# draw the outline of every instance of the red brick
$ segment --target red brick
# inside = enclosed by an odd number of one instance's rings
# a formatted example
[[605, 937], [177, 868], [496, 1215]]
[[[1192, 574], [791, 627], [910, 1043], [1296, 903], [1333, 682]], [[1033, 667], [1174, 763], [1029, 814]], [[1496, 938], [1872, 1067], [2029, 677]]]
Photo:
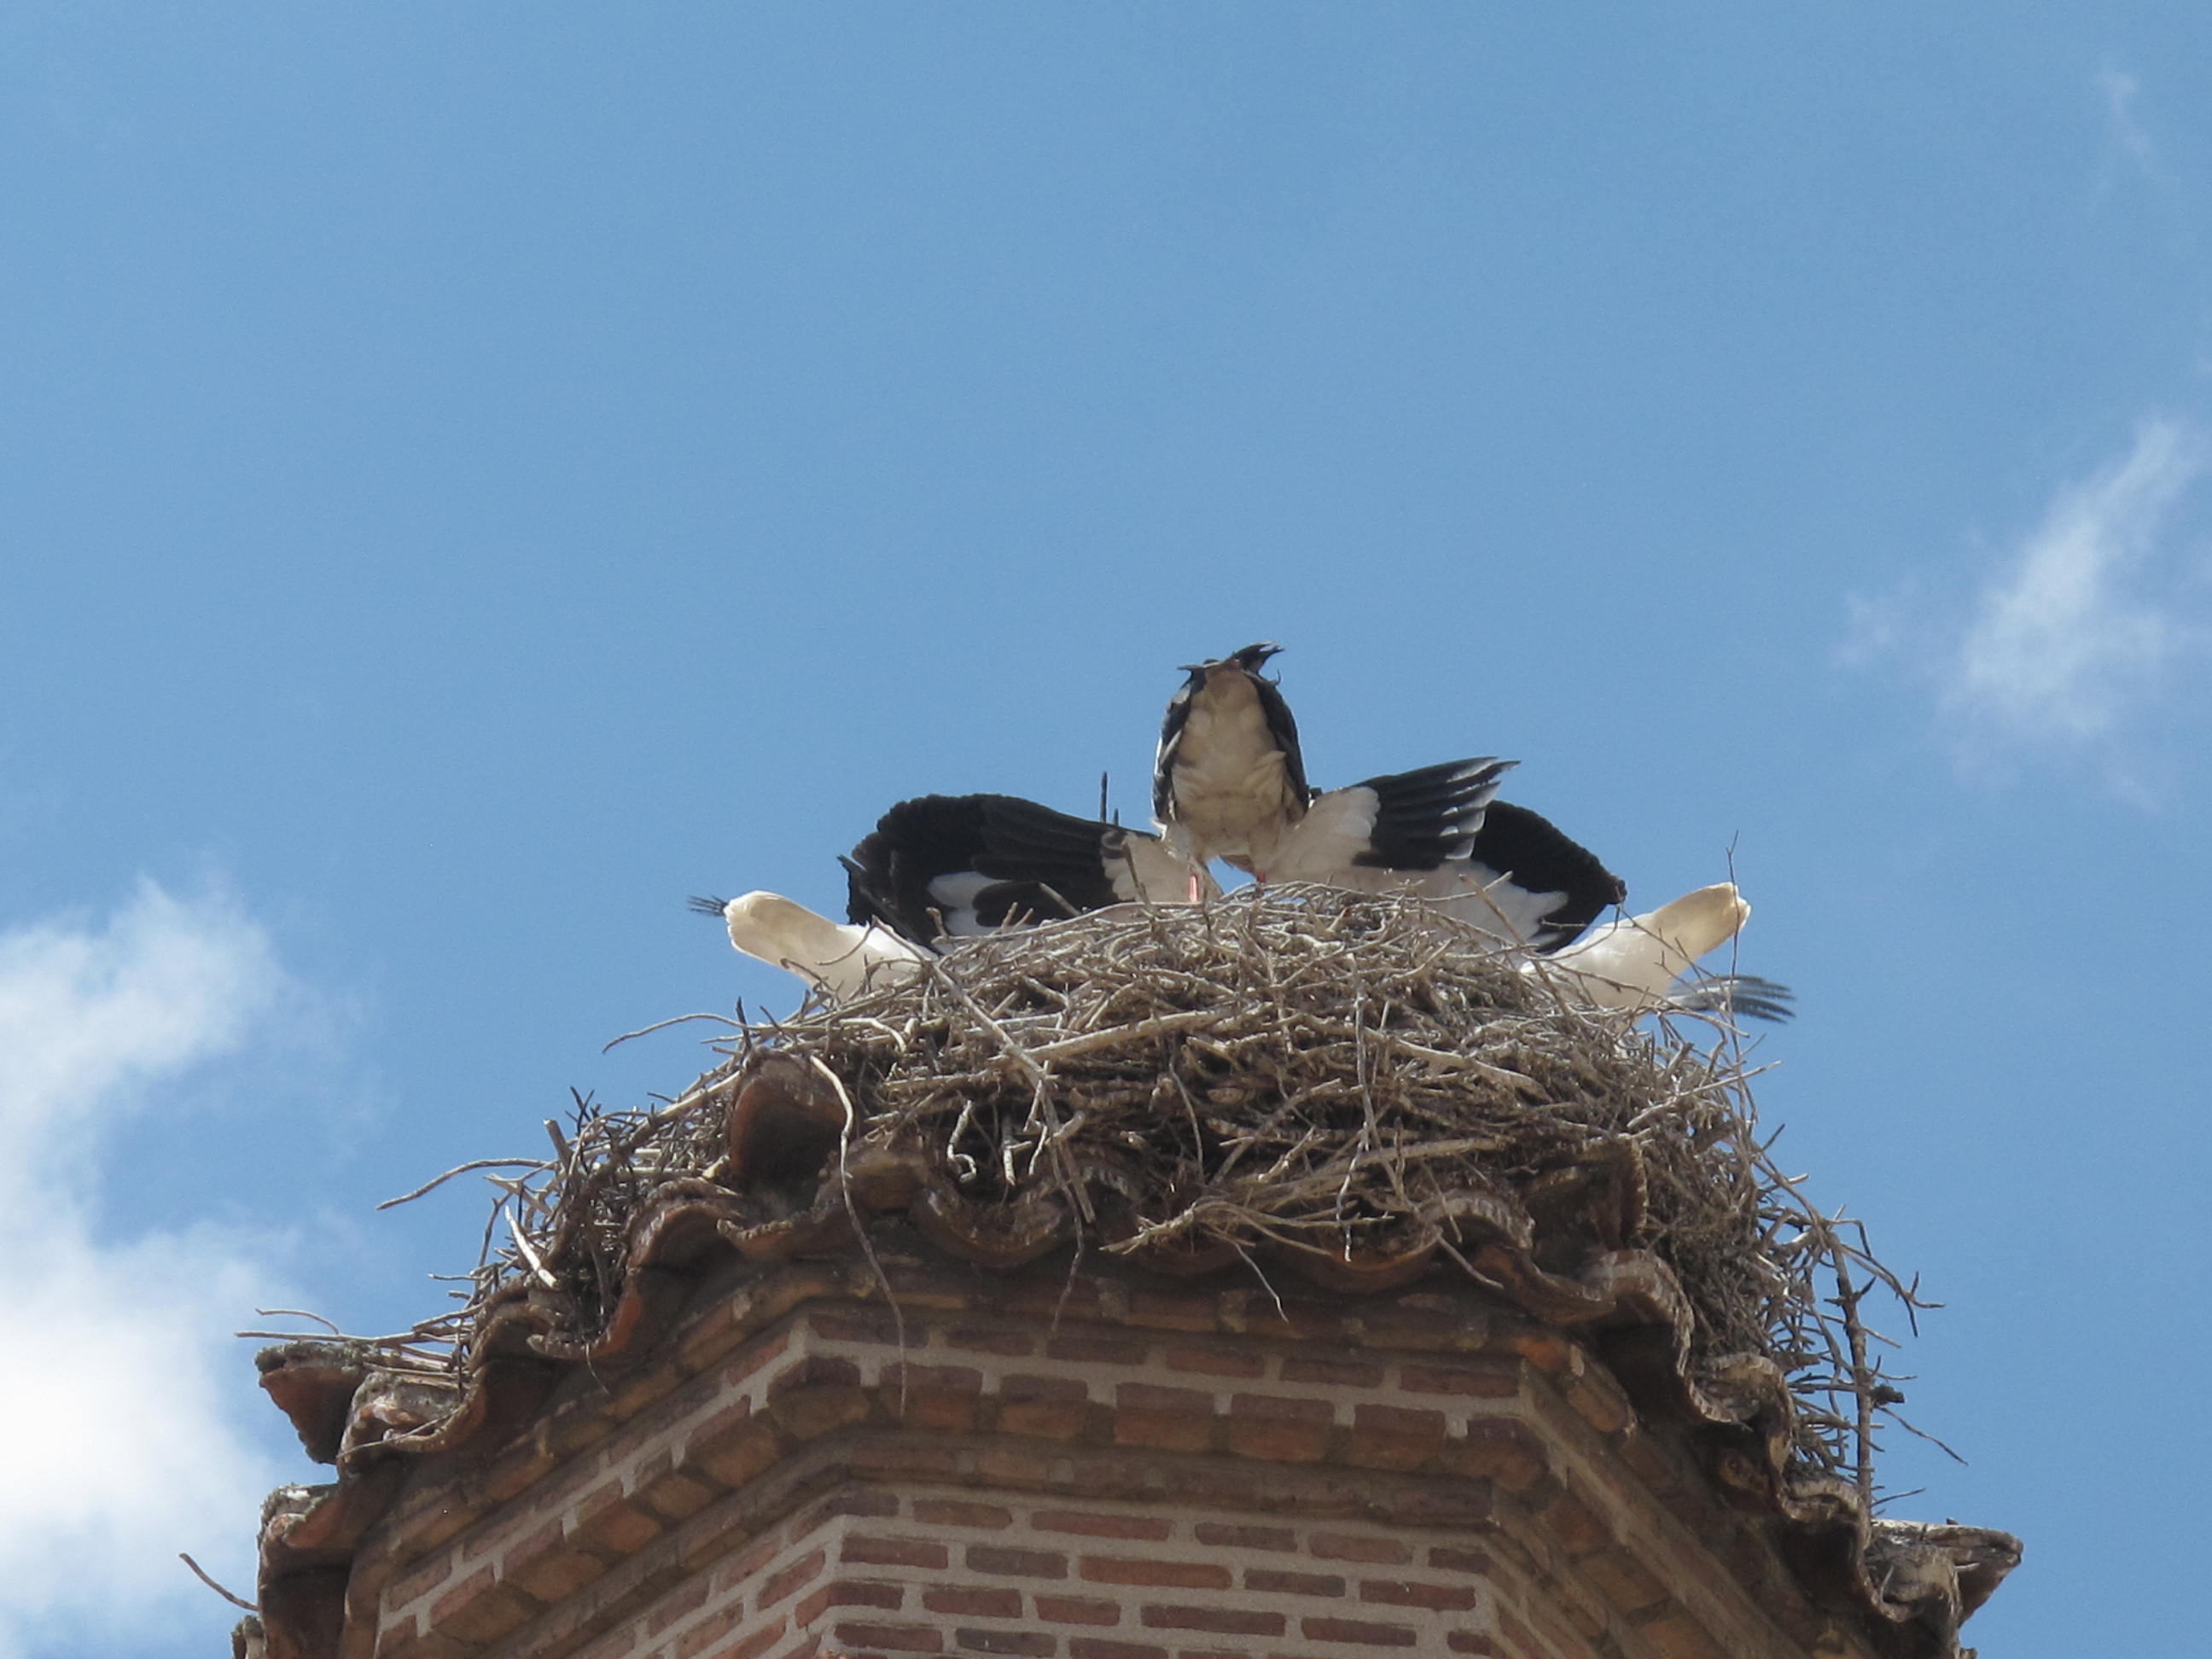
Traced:
[[[719, 1641], [743, 1623], [744, 1615], [741, 1603], [733, 1603], [711, 1613], [684, 1632], [675, 1645], [674, 1653], [681, 1659], [690, 1659]], [[773, 1630], [779, 1636], [784, 1626], [780, 1618], [774, 1621]], [[732, 1650], [718, 1650], [718, 1659]]]
[[1211, 1545], [1282, 1552], [1296, 1549], [1295, 1534], [1289, 1528], [1200, 1522], [1195, 1528], [1195, 1536], [1202, 1542]]
[[998, 1575], [1064, 1580], [1067, 1576], [1067, 1557], [1063, 1553], [972, 1544], [966, 1547], [965, 1563], [971, 1571]]
[[744, 1486], [771, 1466], [781, 1456], [781, 1442], [772, 1425], [765, 1421], [746, 1421], [744, 1412], [724, 1414], [730, 1419], [709, 1436], [695, 1435], [686, 1449], [686, 1463], [703, 1469], [725, 1486], [733, 1489]]
[[1309, 1540], [1310, 1553], [1319, 1558], [1395, 1565], [1408, 1564], [1413, 1559], [1412, 1548], [1400, 1540], [1364, 1535], [1316, 1532]]
[[1048, 1331], [1066, 1322], [1079, 1325], [1097, 1322], [1103, 1312], [1105, 1298], [1100, 1284], [1056, 1274], [1016, 1280], [1005, 1289], [994, 1289], [989, 1298], [993, 1310], [1020, 1318], [1042, 1318]]
[[1572, 1556], [1582, 1557], [1604, 1548], [1613, 1540], [1602, 1519], [1572, 1493], [1561, 1493], [1540, 1512], [1539, 1520]]
[[717, 1375], [717, 1392], [732, 1391], [787, 1351], [793, 1331], [788, 1325], [770, 1335], [759, 1337], [737, 1352]]
[[1243, 1465], [1208, 1461], [1176, 1460], [1161, 1463], [1150, 1471], [1152, 1492], [1170, 1504], [1248, 1510], [1260, 1506], [1262, 1480]]
[[1279, 1372], [1283, 1381], [1346, 1387], [1377, 1388], [1382, 1385], [1387, 1370], [1383, 1365], [1372, 1362], [1331, 1359], [1294, 1355], [1285, 1358]]
[[1121, 1408], [1150, 1413], [1209, 1418], [1214, 1413], [1215, 1397], [1211, 1392], [1134, 1382], [1121, 1382], [1115, 1389], [1115, 1403]]
[[1026, 1656], [1030, 1659], [1042, 1659], [1056, 1651], [1059, 1638], [1047, 1632], [964, 1628], [955, 1629], [956, 1644], [963, 1650], [987, 1653]]
[[1213, 1425], [1213, 1396], [1197, 1391], [1135, 1383], [1121, 1383], [1116, 1389], [1113, 1438], [1117, 1443], [1180, 1450], [1204, 1450], [1211, 1444]]
[[1724, 1650], [1716, 1644], [1705, 1629], [1685, 1613], [1676, 1610], [1638, 1627], [1638, 1632], [1665, 1659], [1728, 1659]]
[[1624, 1430], [1634, 1421], [1633, 1411], [1618, 1384], [1602, 1372], [1594, 1368], [1581, 1371], [1565, 1389], [1568, 1404], [1600, 1433], [1610, 1435]]
[[782, 1552], [783, 1540], [778, 1534], [771, 1534], [758, 1536], [717, 1565], [713, 1572], [717, 1593], [743, 1592], [750, 1588], [750, 1582]]
[[1496, 1504], [1490, 1487], [1482, 1482], [1441, 1482], [1417, 1486], [1402, 1487], [1389, 1492], [1381, 1507], [1391, 1521], [1401, 1525], [1417, 1528], [1464, 1530], [1488, 1525], [1495, 1519]]
[[477, 1650], [440, 1633], [416, 1634], [412, 1619], [406, 1621], [404, 1628], [386, 1626], [379, 1641], [379, 1652], [390, 1659], [465, 1659]]
[[957, 1448], [932, 1443], [918, 1436], [879, 1439], [866, 1437], [846, 1454], [854, 1473], [885, 1478], [951, 1478], [961, 1473], [962, 1454]]
[[830, 1340], [895, 1346], [900, 1344], [902, 1334], [897, 1321], [888, 1313], [817, 1307], [809, 1310], [806, 1322], [814, 1332]]
[[1044, 1350], [1050, 1358], [1088, 1363], [1135, 1366], [1146, 1363], [1150, 1346], [1143, 1341], [1078, 1332], [1055, 1335], [1048, 1340]]
[[1341, 1597], [1347, 1588], [1344, 1577], [1260, 1569], [1248, 1569], [1243, 1575], [1245, 1589], [1262, 1593]]
[[799, 1538], [839, 1518], [854, 1516], [882, 1518], [897, 1516], [902, 1504], [898, 1494], [871, 1486], [849, 1486], [839, 1489], [807, 1510], [789, 1528], [789, 1537]]
[[1112, 1626], [1120, 1622], [1121, 1607], [1113, 1601], [1037, 1594], [1034, 1598], [1036, 1617], [1047, 1622], [1096, 1626]]
[[1168, 1605], [1148, 1605], [1142, 1610], [1141, 1623], [1148, 1628], [1197, 1630], [1215, 1633], [1274, 1636], [1284, 1633], [1287, 1622], [1284, 1615], [1272, 1611]]
[[1348, 1437], [1345, 1455], [1347, 1461], [1364, 1468], [1408, 1469], [1419, 1467], [1443, 1448], [1449, 1426], [1442, 1412], [1413, 1410], [1380, 1405], [1361, 1404], [1356, 1407], [1353, 1431]]
[[665, 1455], [641, 1471], [634, 1480], [631, 1501], [665, 1524], [672, 1524], [696, 1513], [721, 1495], [725, 1488], [718, 1480], [705, 1478], [707, 1474], [668, 1467], [672, 1461]]
[[980, 1394], [983, 1388], [982, 1372], [975, 1367], [920, 1365], [900, 1362], [884, 1366], [879, 1387], [886, 1392], [895, 1392], [901, 1389], [972, 1395]]
[[1359, 1600], [1370, 1603], [1418, 1607], [1437, 1611], [1463, 1611], [1474, 1609], [1479, 1601], [1476, 1590], [1468, 1585], [1451, 1586], [1404, 1580], [1362, 1580]]
[[497, 1583], [495, 1567], [488, 1564], [480, 1567], [440, 1595], [428, 1611], [425, 1621], [431, 1628], [441, 1628], [453, 1613], [489, 1591]]
[[835, 1626], [835, 1638], [853, 1647], [900, 1652], [934, 1653], [943, 1650], [941, 1632], [925, 1626], [848, 1623]]
[[1497, 1615], [1499, 1635], [1511, 1649], [1530, 1659], [1548, 1659], [1551, 1650], [1528, 1627], [1501, 1607]]
[[915, 1499], [913, 1514], [917, 1521], [934, 1525], [947, 1525], [977, 1528], [1003, 1528], [1012, 1524], [1012, 1511], [1002, 1506], [972, 1502], [939, 1499]]
[[1509, 1491], [1523, 1493], [1534, 1490], [1548, 1478], [1548, 1467], [1541, 1443], [1525, 1424], [1504, 1419], [1477, 1419], [1470, 1424], [1465, 1437], [1452, 1439], [1439, 1454], [1440, 1467], [1462, 1477], [1492, 1479]]
[[1452, 1364], [1404, 1363], [1398, 1373], [1399, 1386], [1404, 1392], [1503, 1400], [1517, 1396], [1521, 1388], [1521, 1368], [1513, 1361], [1474, 1358]]
[[1086, 1400], [1011, 1401], [999, 1406], [995, 1425], [999, 1433], [1010, 1436], [1066, 1441], [1081, 1437], [1090, 1426], [1093, 1407]]
[[1410, 1626], [1324, 1617], [1309, 1617], [1301, 1620], [1301, 1631], [1308, 1640], [1380, 1646], [1408, 1647], [1417, 1644], [1417, 1632]]
[[456, 1551], [443, 1549], [422, 1559], [393, 1577], [388, 1583], [382, 1597], [385, 1607], [394, 1608], [404, 1607], [446, 1582], [455, 1571]]
[[[774, 1646], [786, 1633], [785, 1621], [780, 1618], [724, 1647], [715, 1648], [704, 1659], [757, 1659]], [[722, 1632], [706, 1636], [696, 1628], [679, 1641], [675, 1659], [696, 1659]]]
[[1070, 1659], [1169, 1659], [1168, 1650], [1164, 1647], [1127, 1643], [1096, 1638], [1070, 1638], [1068, 1644]]
[[1018, 1619], [1023, 1614], [1023, 1598], [1020, 1591], [1007, 1589], [941, 1585], [926, 1589], [922, 1600], [924, 1607], [929, 1612], [962, 1616]]
[[793, 1605], [791, 1616], [794, 1623], [802, 1627], [811, 1624], [830, 1607], [865, 1607], [879, 1610], [898, 1610], [903, 1606], [905, 1586], [892, 1583], [863, 1580], [843, 1580], [825, 1584], [808, 1594]]
[[542, 1610], [538, 1603], [516, 1587], [491, 1584], [489, 1567], [437, 1600], [424, 1623], [434, 1633], [468, 1644], [487, 1644], [520, 1627]]
[[1493, 1562], [1485, 1552], [1459, 1547], [1435, 1547], [1429, 1551], [1428, 1564], [1432, 1569], [1486, 1576], [1492, 1571]]
[[1505, 1346], [1549, 1375], [1559, 1376], [1569, 1370], [1576, 1352], [1571, 1342], [1552, 1330], [1531, 1325], [1519, 1325], [1503, 1334]]
[[818, 1548], [776, 1572], [762, 1585], [754, 1603], [757, 1610], [765, 1610], [791, 1595], [821, 1573], [826, 1563], [824, 1552]]
[[1179, 1294], [1133, 1290], [1127, 1297], [1126, 1319], [1133, 1326], [1192, 1332], [1212, 1332], [1219, 1326], [1219, 1304], [1211, 1294]]
[[1089, 1384], [1079, 1379], [1025, 1374], [1008, 1375], [1001, 1380], [996, 1391], [1002, 1401], [1087, 1400], [1090, 1396]]
[[968, 1433], [977, 1428], [982, 1382], [981, 1371], [963, 1367], [913, 1367], [887, 1366], [878, 1398], [898, 1419], [910, 1428]]
[[1086, 1556], [1080, 1561], [1080, 1577], [1088, 1582], [1225, 1589], [1231, 1587], [1232, 1578], [1228, 1568], [1206, 1562], [1150, 1560], [1127, 1558]]
[[1002, 1356], [1026, 1356], [1035, 1352], [1035, 1337], [1025, 1332], [974, 1327], [958, 1327], [947, 1333], [944, 1346], [951, 1350], [988, 1353]]
[[1455, 1629], [1447, 1633], [1446, 1640], [1449, 1651], [1497, 1659], [1502, 1651], [1488, 1634]]
[[841, 1545], [840, 1561], [846, 1563], [942, 1569], [949, 1565], [949, 1551], [944, 1543], [912, 1539], [855, 1535], [848, 1535]]
[[1164, 1358], [1170, 1370], [1240, 1377], [1255, 1377], [1266, 1375], [1265, 1357], [1245, 1348], [1171, 1346], [1165, 1350]]
[[1615, 1606], [1634, 1614], [1668, 1600], [1668, 1589], [1626, 1549], [1615, 1548], [1592, 1553], [1583, 1563], [1583, 1570], [1596, 1589]]
[[500, 1571], [502, 1580], [517, 1584], [542, 1601], [557, 1601], [605, 1571], [605, 1564], [597, 1558], [568, 1545], [562, 1519], [556, 1517], [527, 1537], [512, 1543], [501, 1556]]
[[1060, 1483], [1060, 1465], [1054, 1455], [1047, 1455], [1012, 1444], [1001, 1443], [985, 1447], [974, 1454], [975, 1472], [988, 1484], [1000, 1487], [1042, 1488]]
[[1244, 1394], [1235, 1395], [1224, 1434], [1224, 1449], [1238, 1455], [1277, 1462], [1316, 1462], [1327, 1456], [1334, 1434], [1333, 1406], [1327, 1401]]
[[1172, 1521], [1164, 1516], [1100, 1514], [1078, 1511], [1042, 1510], [1032, 1515], [1031, 1524], [1039, 1530], [1076, 1534], [1092, 1536], [1158, 1540], [1167, 1539], [1172, 1529]]
[[679, 1583], [652, 1606], [645, 1627], [647, 1634], [657, 1634], [700, 1609], [706, 1603], [710, 1588], [709, 1577], [704, 1574], [696, 1574]]
[[[855, 1382], [811, 1383], [774, 1391], [766, 1410], [780, 1427], [799, 1440], [811, 1439], [868, 1418], [871, 1409], [870, 1395]], [[833, 1364], [818, 1359], [809, 1361], [809, 1368]]]

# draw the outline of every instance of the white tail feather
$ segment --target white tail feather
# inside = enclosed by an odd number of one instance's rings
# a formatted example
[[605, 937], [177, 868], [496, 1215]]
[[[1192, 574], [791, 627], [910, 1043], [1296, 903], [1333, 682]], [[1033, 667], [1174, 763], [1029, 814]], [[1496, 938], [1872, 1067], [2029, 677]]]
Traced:
[[1562, 971], [1573, 992], [1600, 1007], [1642, 1010], [1658, 1007], [1667, 1000], [1670, 988], [1701, 956], [1732, 938], [1748, 919], [1752, 909], [1733, 884], [1723, 883], [1693, 891], [1652, 912], [1629, 917], [1596, 929], [1547, 958], [1539, 958], [1539, 971]]
[[738, 951], [823, 987], [836, 1000], [846, 1000], [872, 988], [903, 981], [918, 973], [925, 953], [909, 942], [878, 927], [837, 924], [791, 900], [767, 891], [755, 891], [729, 901], [723, 912], [732, 945]]

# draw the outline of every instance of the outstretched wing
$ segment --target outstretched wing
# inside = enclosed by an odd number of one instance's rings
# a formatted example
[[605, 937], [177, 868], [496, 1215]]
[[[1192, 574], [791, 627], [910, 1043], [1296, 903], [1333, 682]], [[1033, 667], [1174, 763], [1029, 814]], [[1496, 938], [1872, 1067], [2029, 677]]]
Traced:
[[894, 805], [844, 862], [848, 877], [850, 920], [878, 923], [919, 944], [1076, 915], [1142, 896], [1172, 899], [1179, 893], [1144, 894], [1132, 869], [1131, 843], [1158, 840], [1115, 825], [1076, 817], [1008, 794], [918, 797]]

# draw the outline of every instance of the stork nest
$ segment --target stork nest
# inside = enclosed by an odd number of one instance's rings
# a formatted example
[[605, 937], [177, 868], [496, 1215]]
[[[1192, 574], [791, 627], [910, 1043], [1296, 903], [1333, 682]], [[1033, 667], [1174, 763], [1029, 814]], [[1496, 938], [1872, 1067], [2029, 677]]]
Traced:
[[779, 1022], [732, 1022], [721, 1063], [682, 1097], [651, 1111], [605, 1112], [582, 1100], [550, 1158], [493, 1161], [500, 1197], [481, 1261], [453, 1312], [383, 1342], [403, 1362], [463, 1365], [479, 1317], [520, 1279], [561, 1289], [586, 1335], [625, 1279], [629, 1222], [672, 1182], [713, 1184], [766, 1222], [804, 1202], [745, 1180], [730, 1154], [730, 1100], [772, 1055], [828, 1079], [849, 1125], [832, 1171], [861, 1148], [901, 1149], [981, 1216], [1051, 1203], [1086, 1245], [1153, 1261], [1240, 1257], [1264, 1279], [1286, 1267], [1327, 1272], [1405, 1262], [1483, 1276], [1469, 1239], [1504, 1236], [1546, 1273], [1568, 1276], [1607, 1251], [1642, 1249], [1670, 1268], [1691, 1309], [1690, 1362], [1716, 1370], [1749, 1355], [1779, 1368], [1794, 1401], [1796, 1456], [1855, 1483], [1873, 1504], [1875, 1431], [1901, 1399], [1860, 1303], [1879, 1287], [1911, 1313], [1924, 1303], [1874, 1256], [1858, 1224], [1820, 1212], [1772, 1161], [1759, 1135], [1742, 1042], [1726, 1024], [1591, 1012], [1554, 988], [1544, 959], [1507, 951], [1418, 902], [1309, 887], [1267, 887], [1200, 907], [1124, 906], [960, 945], [914, 981]]

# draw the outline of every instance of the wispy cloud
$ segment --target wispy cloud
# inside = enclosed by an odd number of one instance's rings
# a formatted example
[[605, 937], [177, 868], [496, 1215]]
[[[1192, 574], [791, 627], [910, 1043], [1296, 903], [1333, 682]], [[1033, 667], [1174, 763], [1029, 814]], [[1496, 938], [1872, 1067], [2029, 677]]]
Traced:
[[2164, 671], [2194, 633], [2170, 597], [2177, 587], [2161, 543], [2180, 501], [2212, 465], [2212, 446], [2203, 431], [2173, 419], [2145, 422], [2123, 459], [2057, 490], [2037, 527], [2006, 555], [1979, 594], [1944, 673], [1944, 705], [1976, 732], [2029, 741], [2076, 741], [2104, 735], [2157, 686]]
[[287, 989], [264, 933], [222, 900], [180, 901], [149, 884], [105, 924], [46, 923], [0, 933], [0, 1247], [10, 1268], [0, 1285], [0, 1419], [16, 1426], [0, 1489], [0, 1657], [91, 1650], [100, 1641], [174, 1626], [182, 1603], [200, 1625], [211, 1600], [174, 1559], [179, 1548], [209, 1552], [211, 1569], [250, 1579], [252, 1519], [276, 1472], [249, 1443], [240, 1419], [257, 1403], [242, 1391], [232, 1331], [240, 1315], [275, 1292], [275, 1275], [250, 1241], [212, 1229], [152, 1233], [132, 1230], [127, 1212], [104, 1213], [101, 1150], [136, 1111], [177, 1109], [173, 1083], [189, 1071], [240, 1050]]
[[2095, 76], [2094, 87], [2106, 108], [2107, 130], [2116, 148], [2146, 177], [2161, 184], [2164, 179], [2156, 144], [2135, 110], [2141, 87], [2136, 76], [2108, 64]]

